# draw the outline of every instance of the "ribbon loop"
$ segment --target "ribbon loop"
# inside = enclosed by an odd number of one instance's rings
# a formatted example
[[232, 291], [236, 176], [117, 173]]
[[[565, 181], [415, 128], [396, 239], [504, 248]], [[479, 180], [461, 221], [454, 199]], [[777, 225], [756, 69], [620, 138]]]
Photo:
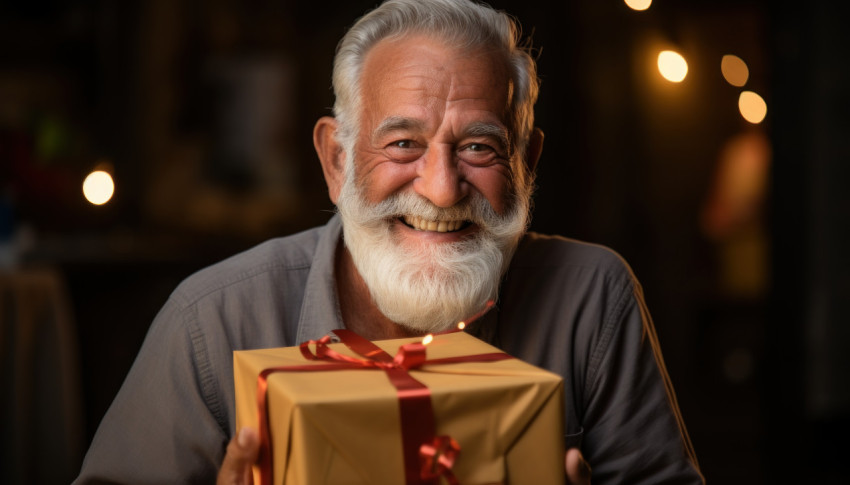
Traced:
[[446, 435], [434, 437], [433, 442], [421, 444], [419, 452], [421, 464], [421, 478], [426, 481], [432, 481], [442, 476], [451, 485], [458, 485], [459, 483], [452, 470], [455, 461], [460, 452], [460, 446], [454, 439]]
[[408, 370], [420, 367], [426, 362], [426, 347], [421, 343], [414, 343], [406, 344], [400, 347], [393, 361], [394, 365], [402, 368]]
[[[326, 355], [327, 345], [330, 341], [330, 337], [326, 335], [318, 340], [310, 340], [303, 342], [299, 345], [299, 349], [304, 357], [309, 360], [322, 360]], [[314, 343], [316, 349], [315, 354], [311, 352], [309, 346]]]
[[[380, 362], [375, 360], [371, 357], [364, 359], [349, 356], [336, 352], [328, 346], [331, 338], [327, 335], [318, 340], [311, 340], [304, 342], [299, 345], [299, 349], [304, 357], [309, 360], [329, 360], [347, 363], [366, 368], [382, 367]], [[315, 345], [315, 353], [311, 352], [310, 347], [310, 343]]]

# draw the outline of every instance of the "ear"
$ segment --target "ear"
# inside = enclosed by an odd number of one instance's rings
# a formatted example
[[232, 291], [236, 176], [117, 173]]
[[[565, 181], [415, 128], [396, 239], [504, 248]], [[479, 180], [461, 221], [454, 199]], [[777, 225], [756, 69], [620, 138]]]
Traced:
[[318, 155], [322, 167], [330, 198], [333, 203], [336, 204], [344, 181], [344, 172], [345, 156], [341, 146], [336, 138], [337, 122], [333, 117], [325, 116], [318, 120], [314, 128], [313, 137], [314, 146]]
[[542, 152], [544, 137], [543, 131], [539, 127], [534, 127], [530, 136], [525, 155], [525, 162], [528, 169], [529, 173], [533, 173], [535, 170], [541, 154]]

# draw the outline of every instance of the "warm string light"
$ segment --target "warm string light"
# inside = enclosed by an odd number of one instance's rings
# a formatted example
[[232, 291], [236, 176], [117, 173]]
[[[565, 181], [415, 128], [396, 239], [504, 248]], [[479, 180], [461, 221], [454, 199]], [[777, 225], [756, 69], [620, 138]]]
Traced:
[[647, 10], [650, 6], [653, 0], [624, 0], [625, 4], [630, 8], [636, 11], [643, 11]]
[[[754, 124], [759, 124], [765, 119], [767, 111], [767, 105], [763, 98], [758, 94], [749, 90], [745, 90], [740, 93], [738, 100], [738, 109], [742, 117], [748, 122]], [[723, 56], [721, 63], [721, 72], [725, 80], [731, 85], [737, 87], [742, 87], [746, 85], [749, 77], [749, 70], [747, 64], [738, 56], [728, 54]]]
[[[478, 319], [488, 312], [495, 304], [494, 300], [489, 300], [485, 305], [483, 309], [474, 315], [470, 317], [465, 320], [458, 322], [456, 327], [458, 330], [462, 330], [470, 323]], [[423, 339], [421, 343], [424, 345], [427, 345], [432, 342], [434, 338], [434, 334], [427, 334]]]
[[95, 170], [88, 175], [84, 180], [82, 188], [84, 197], [92, 204], [97, 205], [102, 205], [108, 202], [113, 196], [115, 187], [112, 177], [108, 172], [101, 170]]
[[[680, 53], [670, 50], [664, 50], [659, 53], [657, 59], [657, 66], [660, 73], [666, 80], [676, 83], [682, 82], [686, 78], [688, 71], [688, 64], [685, 58]], [[739, 97], [738, 106], [741, 116], [747, 121], [754, 124], [760, 124], [766, 116], [767, 106], [763, 98], [758, 94], [752, 91], [742, 91]], [[731, 85], [737, 87], [745, 86], [749, 78], [749, 69], [745, 61], [736, 55], [727, 54], [721, 58], [721, 72], [725, 80]], [[651, 0], [624, 0], [627, 6], [637, 11], [647, 10], [651, 4]]]
[[664, 78], [671, 82], [677, 83], [683, 81], [687, 75], [688, 71], [688, 66], [687, 62], [683, 56], [677, 52], [670, 50], [666, 50], [658, 53], [657, 64], [659, 71]]
[[749, 70], [747, 64], [738, 56], [726, 54], [722, 57], [721, 64], [721, 72], [724, 78], [730, 85], [738, 87], [743, 87], [747, 82], [749, 75]]
[[766, 103], [762, 97], [753, 91], [744, 91], [740, 94], [738, 103], [740, 113], [745, 120], [753, 124], [758, 124], [762, 122], [766, 116], [767, 111], [767, 107]]
[[[483, 309], [474, 315], [468, 318], [464, 321], [459, 322], [458, 327], [461, 328], [465, 327], [467, 323], [470, 323], [480, 318], [492, 308], [496, 303], [492, 300], [488, 300], [485, 305]], [[462, 323], [463, 327], [460, 326]]]

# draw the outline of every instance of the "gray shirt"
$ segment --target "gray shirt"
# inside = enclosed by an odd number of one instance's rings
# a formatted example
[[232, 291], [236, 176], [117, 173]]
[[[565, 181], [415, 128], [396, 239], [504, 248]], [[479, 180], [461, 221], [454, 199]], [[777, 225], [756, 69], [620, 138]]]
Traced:
[[[334, 254], [342, 236], [339, 218], [334, 216], [327, 225], [284, 238], [273, 239], [188, 277], [173, 293], [153, 322], [140, 352], [119, 393], [101, 423], [85, 459], [78, 483], [213, 483], [235, 425], [232, 351], [294, 345], [343, 327], [334, 284]], [[563, 238], [530, 233], [522, 240], [503, 283], [496, 307], [466, 330], [524, 360], [562, 375], [565, 380], [566, 444], [580, 447], [593, 469], [593, 484], [702, 483], [702, 479], [676, 404], [639, 285], [624, 260], [608, 249]]]

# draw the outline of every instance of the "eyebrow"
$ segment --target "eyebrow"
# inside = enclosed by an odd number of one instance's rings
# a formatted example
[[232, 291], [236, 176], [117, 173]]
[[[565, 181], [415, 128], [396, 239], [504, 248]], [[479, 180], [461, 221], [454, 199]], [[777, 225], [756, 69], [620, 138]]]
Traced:
[[474, 122], [466, 127], [465, 133], [469, 136], [484, 136], [497, 138], [500, 142], [505, 150], [510, 151], [511, 145], [507, 129], [503, 126], [498, 124], [485, 122]]
[[420, 131], [424, 129], [424, 122], [422, 121], [411, 118], [398, 116], [390, 116], [382, 121], [372, 132], [372, 141], [377, 140], [391, 132], [398, 131], [405, 131], [409, 130]]

